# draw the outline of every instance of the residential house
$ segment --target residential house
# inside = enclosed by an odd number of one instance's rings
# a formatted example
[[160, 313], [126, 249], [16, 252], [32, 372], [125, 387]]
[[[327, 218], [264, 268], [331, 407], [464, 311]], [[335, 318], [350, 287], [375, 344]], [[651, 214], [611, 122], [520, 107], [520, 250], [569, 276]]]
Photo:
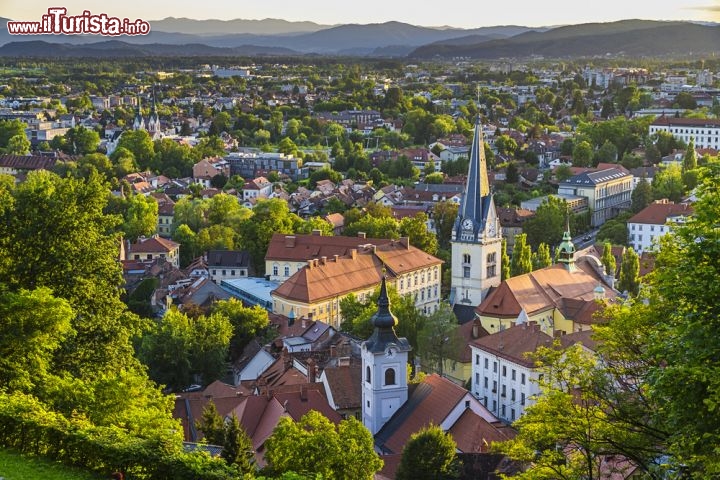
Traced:
[[629, 244], [639, 255], [646, 251], [653, 251], [657, 249], [659, 238], [669, 233], [674, 225], [685, 223], [687, 219], [693, 212], [692, 206], [687, 204], [676, 204], [665, 199], [656, 201], [629, 219], [627, 225]]
[[655, 120], [649, 127], [649, 134], [652, 135], [660, 131], [664, 131], [670, 133], [677, 139], [681, 140], [687, 144], [692, 139], [697, 148], [709, 148], [720, 149], [720, 120], [716, 119], [682, 118], [662, 115]]
[[175, 202], [165, 193], [152, 193], [151, 196], [158, 202], [158, 222], [157, 231], [160, 237], [170, 238], [173, 232], [174, 223], [174, 210]]
[[56, 158], [36, 155], [22, 155], [0, 154], [0, 174], [6, 174], [14, 177], [23, 176], [31, 171], [40, 170], [51, 170], [57, 162]]
[[227, 280], [241, 278], [247, 278], [250, 274], [252, 264], [249, 252], [245, 251], [227, 250], [209, 250], [206, 255], [208, 268], [212, 281], [219, 285], [223, 280]]
[[219, 157], [215, 158], [205, 158], [193, 165], [193, 179], [207, 188], [211, 186], [211, 179], [217, 175], [223, 175], [228, 179], [230, 176], [230, 164], [226, 159]]
[[268, 198], [273, 189], [273, 185], [267, 178], [260, 176], [245, 183], [242, 190], [242, 197], [243, 201], [256, 200], [260, 198]]
[[127, 258], [134, 260], [151, 261], [160, 258], [164, 259], [175, 267], [179, 268], [179, 252], [180, 244], [168, 239], [156, 235], [149, 237], [142, 236], [138, 238], [136, 242], [128, 245], [127, 252]]

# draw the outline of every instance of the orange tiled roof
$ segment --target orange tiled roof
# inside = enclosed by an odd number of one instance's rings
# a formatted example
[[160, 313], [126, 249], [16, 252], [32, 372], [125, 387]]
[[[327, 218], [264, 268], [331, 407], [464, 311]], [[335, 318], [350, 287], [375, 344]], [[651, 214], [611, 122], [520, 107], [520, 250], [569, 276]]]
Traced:
[[473, 342], [473, 345], [483, 350], [509, 360], [517, 364], [525, 366], [530, 368], [534, 367], [534, 362], [525, 355], [534, 352], [541, 346], [551, 347], [553, 341], [552, 337], [542, 332], [539, 325], [535, 323], [523, 323], [478, 339]]
[[275, 233], [270, 241], [265, 259], [281, 261], [296, 261], [303, 262], [307, 260], [324, 256], [331, 258], [335, 255], [344, 256], [349, 255], [351, 249], [356, 249], [361, 245], [369, 244], [380, 245], [390, 243], [391, 239], [379, 239], [355, 237], [310, 235], [288, 235]]
[[627, 223], [636, 223], [656, 225], [664, 225], [669, 217], [680, 216], [687, 216], [692, 215], [693, 211], [692, 206], [687, 204], [663, 203], [653, 203], [629, 219]]

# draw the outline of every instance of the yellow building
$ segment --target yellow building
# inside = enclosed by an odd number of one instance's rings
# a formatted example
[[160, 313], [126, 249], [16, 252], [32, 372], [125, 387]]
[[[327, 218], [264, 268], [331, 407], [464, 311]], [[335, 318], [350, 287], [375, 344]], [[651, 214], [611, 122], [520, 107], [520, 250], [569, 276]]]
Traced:
[[343, 318], [339, 302], [352, 292], [361, 302], [378, 287], [384, 274], [400, 295], [413, 295], [417, 309], [427, 313], [433, 312], [438, 308], [440, 300], [441, 260], [410, 245], [407, 237], [380, 245], [367, 244], [350, 250], [348, 255], [310, 259], [275, 290], [271, 294], [273, 301], [273, 313], [299, 318], [306, 317], [322, 321], [338, 328]]

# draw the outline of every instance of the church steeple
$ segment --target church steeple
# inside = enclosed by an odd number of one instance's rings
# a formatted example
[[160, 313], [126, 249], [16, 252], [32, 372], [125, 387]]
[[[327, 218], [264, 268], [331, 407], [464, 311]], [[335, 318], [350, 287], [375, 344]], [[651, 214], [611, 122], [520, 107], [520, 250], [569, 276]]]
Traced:
[[470, 151], [467, 181], [456, 220], [453, 227], [451, 239], [452, 247], [452, 268], [450, 301], [453, 306], [464, 305], [470, 308], [479, 305], [486, 296], [490, 288], [500, 285], [501, 279], [501, 247], [502, 241], [501, 228], [490, 188], [481, 122], [478, 118], [475, 127], [474, 136]]
[[374, 435], [404, 403], [408, 397], [407, 377], [406, 373], [408, 353], [412, 348], [406, 338], [398, 338], [394, 330], [399, 321], [391, 312], [385, 277], [383, 276], [380, 288], [380, 293], [377, 304], [378, 308], [371, 320], [374, 330], [371, 336], [361, 346], [363, 382], [362, 380], [362, 413], [363, 423]]
[[562, 241], [558, 248], [558, 262], [564, 265], [567, 270], [571, 272], [575, 269], [574, 257], [576, 250], [571, 237], [569, 222], [569, 212], [566, 212], [566, 227]]
[[133, 124], [133, 130], [145, 130], [145, 122], [142, 116], [141, 105], [141, 100], [139, 95], [137, 98], [137, 106], [136, 113]]
[[453, 239], [458, 240], [462, 238], [469, 240], [471, 235], [476, 236], [478, 231], [484, 229], [488, 216], [491, 201], [491, 197], [481, 124], [479, 117], [475, 125], [474, 136], [470, 151], [468, 176], [457, 218], [453, 232]]

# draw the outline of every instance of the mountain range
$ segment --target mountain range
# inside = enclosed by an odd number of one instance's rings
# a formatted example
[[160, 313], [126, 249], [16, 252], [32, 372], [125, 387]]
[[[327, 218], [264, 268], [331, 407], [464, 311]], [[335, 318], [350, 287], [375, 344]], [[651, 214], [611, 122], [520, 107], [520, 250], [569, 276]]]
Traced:
[[4, 29], [0, 33], [0, 56], [78, 56], [176, 56], [299, 55], [308, 54], [411, 58], [418, 59], [447, 59], [461, 57], [484, 59], [542, 57], [553, 58], [606, 55], [658, 56], [714, 53], [720, 51], [720, 27], [717, 23], [704, 25], [688, 22], [669, 22], [638, 20], [536, 28], [520, 26], [503, 26], [462, 29], [450, 27], [426, 27], [397, 22], [370, 24], [323, 25], [311, 22], [293, 22], [275, 19], [253, 20], [198, 20], [171, 17], [151, 23], [152, 29], [150, 35], [107, 38], [89, 35], [52, 35], [12, 36]]

